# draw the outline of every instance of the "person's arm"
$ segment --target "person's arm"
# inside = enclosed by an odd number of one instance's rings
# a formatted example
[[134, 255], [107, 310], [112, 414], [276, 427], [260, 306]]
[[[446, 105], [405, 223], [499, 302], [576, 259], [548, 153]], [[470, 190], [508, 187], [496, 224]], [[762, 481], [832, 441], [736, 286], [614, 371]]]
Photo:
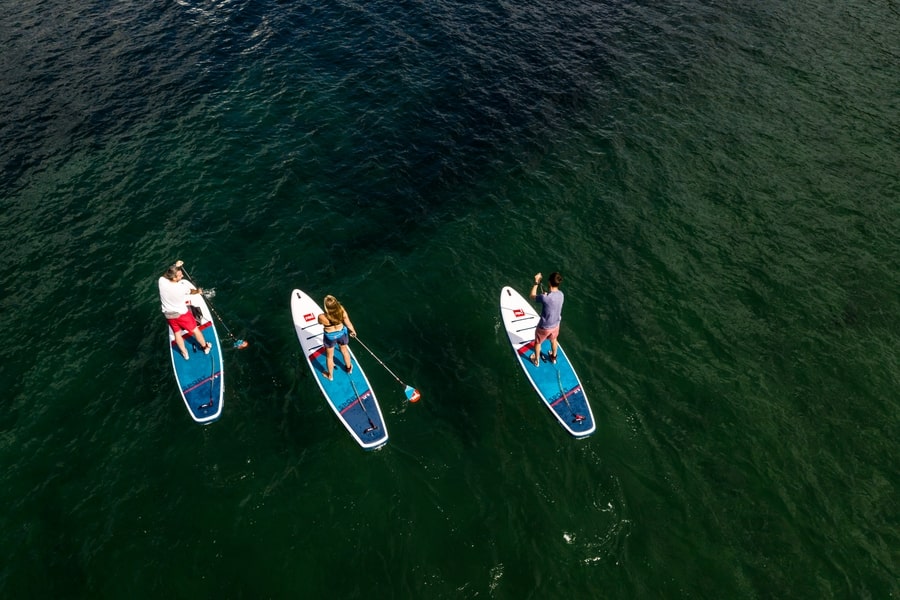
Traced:
[[344, 309], [344, 318], [343, 322], [348, 327], [349, 333], [351, 337], [356, 337], [355, 327], [353, 325], [349, 317], [349, 313]]
[[534, 276], [534, 284], [531, 290], [530, 295], [530, 299], [534, 302], [537, 296], [538, 287], [542, 279], [542, 275], [543, 274], [539, 273]]
[[185, 295], [185, 301], [190, 303], [190, 296], [193, 295], [202, 293], [202, 288], [193, 288], [192, 284], [187, 280], [183, 279], [178, 282], [186, 291], [181, 292]]
[[[202, 294], [202, 288], [196, 288], [191, 287], [188, 293], [189, 295], [198, 294], [198, 293]], [[174, 263], [174, 267], [181, 268], [184, 264], [182, 260], [178, 260]], [[184, 280], [181, 281], [188, 286], [191, 286], [191, 284]]]
[[330, 322], [329, 321], [324, 313], [320, 313], [317, 318], [317, 322], [321, 325], [325, 326], [329, 326]]

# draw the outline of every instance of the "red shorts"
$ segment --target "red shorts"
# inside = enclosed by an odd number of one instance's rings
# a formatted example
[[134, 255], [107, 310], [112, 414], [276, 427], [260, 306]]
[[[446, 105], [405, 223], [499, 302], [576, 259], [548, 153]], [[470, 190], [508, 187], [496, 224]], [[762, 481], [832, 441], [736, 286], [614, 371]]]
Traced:
[[549, 340], [553, 341], [557, 339], [560, 328], [558, 324], [557, 326], [551, 329], [547, 329], [537, 328], [535, 331], [535, 338], [536, 344], [541, 344], [545, 340]]
[[175, 319], [166, 319], [172, 329], [176, 334], [184, 330], [191, 332], [198, 326], [196, 321], [191, 311], [189, 310]]

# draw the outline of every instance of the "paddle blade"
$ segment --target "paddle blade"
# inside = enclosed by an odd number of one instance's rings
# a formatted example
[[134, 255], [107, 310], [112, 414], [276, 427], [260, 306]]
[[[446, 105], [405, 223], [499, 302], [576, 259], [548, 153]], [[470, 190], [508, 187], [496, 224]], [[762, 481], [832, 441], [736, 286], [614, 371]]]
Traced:
[[410, 402], [415, 403], [422, 397], [418, 390], [413, 388], [410, 386], [406, 386], [405, 392], [406, 396]]

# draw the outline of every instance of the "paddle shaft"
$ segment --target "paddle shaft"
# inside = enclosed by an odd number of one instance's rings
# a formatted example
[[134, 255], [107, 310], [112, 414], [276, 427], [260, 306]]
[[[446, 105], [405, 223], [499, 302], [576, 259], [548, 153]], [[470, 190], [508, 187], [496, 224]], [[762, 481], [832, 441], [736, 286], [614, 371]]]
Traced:
[[[580, 422], [586, 418], [582, 415], [578, 414], [572, 407], [567, 398], [561, 379], [561, 374], [558, 368], [554, 366], [556, 371], [559, 388], [560, 388], [561, 396], [566, 405], [574, 417], [574, 422]], [[545, 294], [541, 280], [538, 284], [541, 295]], [[540, 348], [536, 347], [536, 352], [539, 358], [540, 356]]]
[[198, 406], [198, 409], [203, 409], [212, 407], [214, 403], [214, 386], [213, 384], [215, 376], [215, 358], [211, 350], [209, 356], [211, 365], [210, 380], [210, 397], [209, 402]]
[[555, 367], [559, 386], [562, 398], [568, 408], [574, 417], [574, 422], [580, 422], [586, 418], [582, 415], [578, 414], [573, 408], [569, 402], [567, 398], [565, 390], [562, 384], [561, 378], [561, 374], [558, 368], [559, 367]]
[[347, 373], [349, 379], [355, 395], [357, 400], [368, 420], [370, 427], [362, 432], [365, 434], [378, 429], [378, 428], [373, 422], [364, 404], [363, 400], [360, 396], [350, 373]]
[[[207, 305], [225, 329], [232, 340], [237, 340], [233, 334], [219, 314], [215, 309], [210, 299], [205, 297], [204, 298]], [[183, 266], [181, 268], [185, 275], [193, 284], [197, 282], [191, 277]]]
[[402, 385], [407, 386], [401, 379], [388, 368], [386, 364], [380, 360], [368, 346], [356, 335], [356, 339], [371, 356], [383, 367]]

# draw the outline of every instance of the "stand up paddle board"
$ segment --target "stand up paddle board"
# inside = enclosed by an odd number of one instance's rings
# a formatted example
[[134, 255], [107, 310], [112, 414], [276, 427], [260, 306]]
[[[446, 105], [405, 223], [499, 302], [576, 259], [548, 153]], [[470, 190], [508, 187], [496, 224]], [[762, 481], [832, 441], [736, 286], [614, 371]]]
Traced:
[[519, 364], [544, 403], [551, 411], [562, 426], [572, 435], [579, 438], [585, 437], [595, 432], [595, 424], [591, 409], [580, 381], [560, 344], [557, 349], [557, 360], [555, 364], [549, 360], [550, 342], [545, 339], [540, 348], [540, 366], [536, 367], [530, 360], [534, 351], [535, 330], [540, 318], [533, 305], [511, 287], [507, 286], [502, 289], [500, 299], [500, 311], [507, 334]]
[[[201, 317], [196, 320], [206, 342], [213, 344], [209, 354], [205, 354], [196, 340], [189, 332], [181, 332], [190, 359], [185, 360], [175, 342], [175, 336], [170, 326], [166, 323], [169, 336], [169, 346], [174, 373], [183, 399], [190, 415], [198, 423], [211, 423], [219, 418], [223, 409], [224, 378], [220, 343], [209, 308], [201, 293], [190, 296], [190, 304], [199, 309]], [[181, 281], [187, 281], [186, 277]]]
[[352, 373], [348, 374], [340, 348], [335, 345], [333, 381], [329, 381], [325, 376], [326, 368], [326, 357], [323, 342], [323, 327], [316, 318], [324, 312], [312, 298], [300, 290], [294, 289], [291, 294], [291, 310], [294, 325], [303, 353], [317, 383], [332, 410], [354, 439], [366, 450], [378, 448], [387, 442], [388, 434], [379, 405], [369, 382], [351, 349]]

